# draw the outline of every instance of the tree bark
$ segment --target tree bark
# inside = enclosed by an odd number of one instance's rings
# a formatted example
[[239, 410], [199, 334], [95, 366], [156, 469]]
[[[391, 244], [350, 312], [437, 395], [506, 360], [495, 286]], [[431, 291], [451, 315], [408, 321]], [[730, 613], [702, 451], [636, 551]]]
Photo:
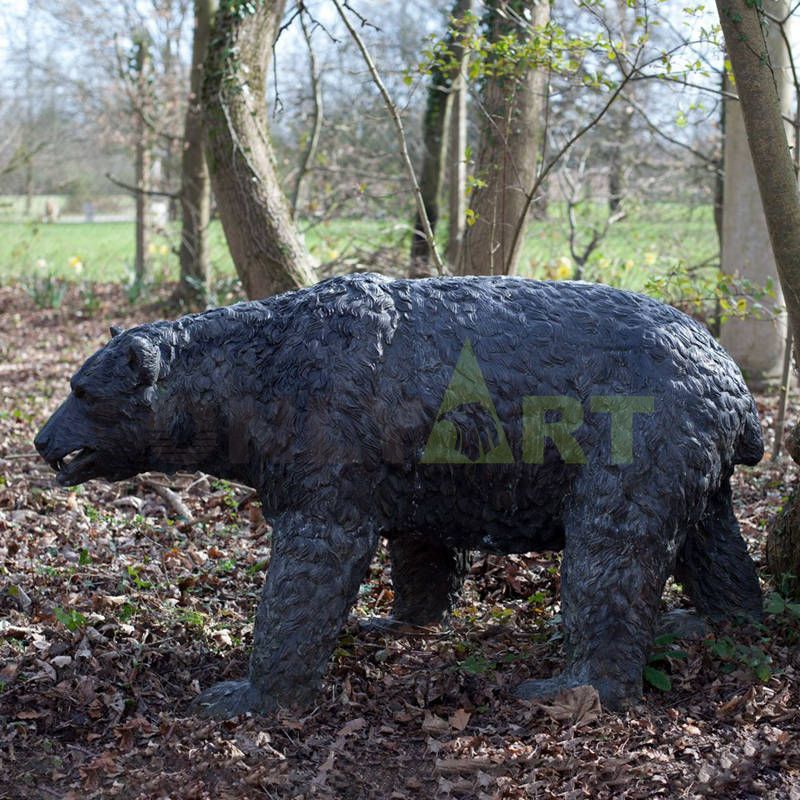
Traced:
[[179, 256], [180, 264], [180, 278], [177, 294], [187, 305], [201, 309], [207, 302], [209, 273], [208, 228], [210, 213], [210, 179], [206, 153], [206, 132], [205, 121], [200, 101], [203, 86], [204, 64], [206, 58], [212, 19], [216, 5], [215, 0], [195, 0], [192, 60], [190, 79], [190, 95], [186, 112], [184, 131], [184, 147], [182, 157], [182, 184], [180, 201], [182, 216], [182, 230]]
[[[725, 181], [723, 189], [721, 272], [743, 278], [760, 287], [769, 282], [778, 284], [778, 270], [770, 248], [770, 237], [758, 185], [743, 115], [743, 104], [733, 99], [725, 99], [726, 126], [724, 145]], [[784, 304], [778, 286], [774, 302], [765, 298], [764, 305], [773, 305], [771, 313], [731, 319], [721, 326], [720, 337], [722, 343], [739, 364], [751, 388], [757, 390], [780, 382], [785, 345], [787, 322], [785, 314], [779, 310]], [[790, 114], [794, 94], [788, 62], [788, 53], [777, 26], [770, 24], [767, 36], [762, 36], [759, 43], [769, 58], [769, 76], [780, 97], [781, 109], [784, 114]], [[789, 11], [789, 0], [781, 0], [771, 4], [777, 15], [782, 16]]]
[[[451, 90], [459, 74], [465, 53], [458, 34], [460, 27], [459, 23], [471, 9], [472, 0], [455, 0], [451, 14], [454, 23], [449, 27], [446, 42], [446, 49], [452, 56], [453, 69], [447, 69], [435, 64], [432, 70], [423, 125], [423, 160], [419, 182], [425, 208], [431, 229], [435, 230], [439, 215], [439, 198], [442, 187], [447, 139], [446, 135], [454, 94]], [[409, 277], [423, 277], [433, 274], [430, 249], [419, 212], [414, 217], [410, 258]]]
[[[484, 183], [473, 191], [471, 202], [471, 219], [465, 231], [458, 262], [458, 274], [514, 274], [523, 237], [514, 235], [526, 210], [526, 194], [534, 184], [543, 130], [546, 72], [534, 65], [530, 65], [519, 75], [486, 78], [482, 93], [483, 121], [479, 143], [475, 177]], [[550, 16], [550, 4], [541, 0], [491, 0], [487, 4], [487, 24], [491, 41], [513, 32], [525, 40], [531, 36], [531, 29], [547, 24]], [[514, 19], [527, 17], [530, 25], [520, 26]]]
[[226, 0], [217, 13], [208, 52], [203, 93], [203, 103], [208, 131], [209, 168], [220, 217], [234, 263], [248, 298], [258, 298], [308, 285], [315, 280], [312, 260], [292, 221], [290, 207], [280, 186], [275, 160], [266, 125], [265, 82], [274, 39], [285, 4], [284, 0], [265, 0], [257, 4], [236, 0]]
[[135, 182], [137, 190], [136, 198], [135, 245], [134, 279], [137, 287], [141, 287], [147, 278], [148, 270], [148, 254], [150, 226], [151, 152], [151, 143], [150, 130], [146, 122], [148, 101], [149, 45], [144, 34], [136, 38], [134, 45], [135, 49], [134, 58], [137, 90], [136, 95], [136, 122], [137, 132], [135, 150]]
[[625, 153], [630, 145], [632, 122], [631, 108], [624, 104], [618, 104], [615, 108], [619, 124], [612, 128], [615, 140], [612, 145], [608, 178], [608, 201], [609, 213], [613, 215], [620, 211], [625, 193]]
[[[625, 156], [630, 147], [633, 116], [633, 108], [625, 102], [613, 105], [609, 112], [610, 121], [614, 121], [609, 127], [613, 140], [611, 146], [608, 180], [608, 198], [609, 214], [613, 215], [621, 210], [625, 192]], [[633, 38], [641, 12], [637, 0], [630, 4], [625, 0], [618, 0], [614, 3], [617, 23], [620, 33], [620, 46], [624, 52], [628, 47], [628, 42]], [[628, 95], [633, 98], [635, 91], [635, 83], [628, 86]]]
[[[735, 79], [748, 143], [779, 278], [783, 291], [794, 341], [800, 334], [800, 196], [783, 120], [780, 100], [758, 9], [747, 0], [716, 0], [728, 54]], [[769, 532], [766, 551], [768, 569], [778, 580], [786, 573], [800, 574], [800, 523], [797, 516], [798, 499], [796, 494], [786, 504], [789, 513], [776, 521]], [[795, 460], [800, 459], [800, 449], [795, 446], [799, 428], [795, 428], [789, 437], [788, 448]]]
[[449, 128], [448, 157], [449, 203], [448, 237], [446, 251], [446, 262], [454, 266], [457, 262], [465, 227], [467, 167], [466, 162], [467, 128], [467, 92], [463, 77], [459, 75], [451, 90], [451, 102]]
[[[721, 144], [719, 156], [715, 163], [714, 195], [713, 216], [719, 244], [720, 254], [720, 264], [722, 264], [723, 254], [723, 218], [725, 171], [725, 160], [724, 153], [727, 124], [726, 119], [726, 112], [727, 100], [723, 99], [720, 105], [720, 113], [719, 122], [721, 138]], [[727, 86], [726, 73], [723, 67], [720, 80], [720, 89], [724, 92], [731, 88]]]
[[779, 278], [784, 294], [795, 341], [800, 341], [800, 231], [800, 198], [781, 112], [781, 105], [765, 42], [758, 11], [745, 0], [716, 0], [728, 54], [735, 78], [750, 151], [760, 193]]

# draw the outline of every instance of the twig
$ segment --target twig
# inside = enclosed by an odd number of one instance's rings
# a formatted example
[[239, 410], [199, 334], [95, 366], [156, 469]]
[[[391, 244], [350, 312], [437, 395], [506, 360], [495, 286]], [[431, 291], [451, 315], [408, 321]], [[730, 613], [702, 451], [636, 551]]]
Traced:
[[775, 435], [773, 447], [773, 459], [777, 459], [780, 456], [783, 442], [788, 401], [791, 379], [792, 345], [792, 329], [789, 324], [787, 330], [784, 354], [778, 411], [775, 427]]
[[149, 196], [154, 196], [167, 197], [173, 199], [180, 199], [181, 195], [180, 192], [171, 192], [155, 190], [143, 190], [135, 186], [126, 183], [116, 178], [110, 173], [106, 173], [105, 177], [113, 184], [135, 195], [143, 194]]
[[312, 33], [307, 27], [304, 16], [300, 14], [300, 23], [308, 51], [310, 76], [313, 104], [313, 115], [312, 128], [307, 145], [303, 152], [294, 185], [291, 201], [292, 218], [297, 216], [300, 197], [303, 182], [309, 171], [309, 166], [314, 160], [319, 143], [323, 119], [323, 99], [320, 78], [320, 73], [312, 43]]
[[576, 218], [576, 209], [581, 204], [580, 193], [581, 187], [585, 183], [587, 163], [592, 149], [588, 147], [577, 167], [577, 182], [573, 181], [566, 168], [562, 176], [570, 194], [564, 192], [567, 202], [567, 215], [569, 226], [569, 243], [570, 253], [577, 267], [574, 277], [578, 280], [582, 279], [584, 269], [590, 257], [606, 236], [611, 226], [626, 217], [626, 212], [621, 208], [607, 215], [602, 226], [590, 225], [591, 237], [584, 247], [582, 253], [578, 253], [578, 222]]
[[168, 487], [154, 480], [143, 478], [140, 481], [143, 486], [152, 490], [162, 498], [178, 516], [183, 518], [188, 524], [194, 524], [194, 517], [180, 497]]
[[[362, 39], [351, 23], [346, 14], [340, 0], [332, 0], [345, 26], [358, 47], [367, 66], [373, 80], [380, 92], [396, 128], [401, 154], [407, 168], [414, 192], [418, 212], [425, 236], [428, 242], [437, 272], [442, 275], [445, 271], [445, 267], [438, 250], [414, 167], [408, 149], [404, 127], [396, 106], [392, 100], [379, 74], [372, 58]], [[367, 23], [361, 18], [362, 26]], [[354, 11], [348, 6], [348, 10]]]
[[687, 151], [696, 158], [711, 167], [718, 169], [719, 165], [716, 159], [712, 158], [697, 150], [690, 145], [665, 133], [663, 127], [653, 122], [642, 107], [634, 100], [629, 95], [625, 94], [624, 99], [640, 116], [648, 127], [652, 132], [666, 141]]
[[370, 27], [376, 31], [380, 32], [382, 30], [373, 23], [372, 23], [349, 4], [348, 0], [344, 0], [344, 7], [356, 17], [357, 17], [362, 27]]
[[536, 178], [532, 187], [526, 194], [525, 205], [517, 223], [511, 245], [510, 252], [514, 252], [521, 236], [532, 204], [539, 189], [548, 175], [559, 161], [582, 136], [600, 122], [615, 101], [623, 91], [630, 78], [630, 73], [624, 75], [623, 79], [614, 90], [607, 101], [593, 118], [569, 138], [547, 163]]

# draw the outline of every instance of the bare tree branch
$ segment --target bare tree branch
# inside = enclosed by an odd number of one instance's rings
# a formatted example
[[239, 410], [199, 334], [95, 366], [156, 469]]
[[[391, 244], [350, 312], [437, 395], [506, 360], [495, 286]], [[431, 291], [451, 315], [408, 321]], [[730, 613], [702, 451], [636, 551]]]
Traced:
[[[438, 274], [445, 273], [445, 267], [436, 245], [435, 239], [425, 207], [424, 201], [407, 146], [407, 140], [401, 117], [379, 74], [372, 58], [362, 39], [348, 18], [342, 5], [339, 0], [332, 0], [345, 26], [358, 47], [367, 66], [373, 80], [380, 92], [393, 121], [397, 134], [402, 158], [405, 163], [413, 187], [417, 208]], [[361, 18], [363, 27], [366, 22]]]
[[181, 196], [180, 192], [172, 192], [156, 190], [143, 190], [133, 185], [124, 182], [116, 178], [110, 173], [106, 173], [105, 176], [111, 183], [134, 195], [142, 194], [148, 196], [165, 197], [178, 200]]
[[306, 146], [303, 152], [295, 180], [291, 200], [292, 217], [296, 219], [300, 197], [303, 182], [309, 171], [309, 165], [313, 162], [319, 143], [323, 120], [323, 99], [319, 68], [312, 44], [312, 33], [308, 28], [303, 14], [300, 14], [300, 22], [304, 39], [308, 48], [309, 68], [313, 106], [313, 114], [312, 129]]

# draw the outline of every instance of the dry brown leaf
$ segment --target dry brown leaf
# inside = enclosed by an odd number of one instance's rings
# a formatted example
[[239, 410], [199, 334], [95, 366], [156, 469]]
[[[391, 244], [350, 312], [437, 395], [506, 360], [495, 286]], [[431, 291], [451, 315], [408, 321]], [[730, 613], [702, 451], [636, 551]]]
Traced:
[[422, 731], [431, 735], [439, 735], [450, 732], [450, 725], [446, 720], [426, 710], [422, 726]]
[[751, 694], [749, 691], [739, 695], [736, 695], [726, 702], [719, 706], [716, 712], [717, 717], [720, 718], [730, 715], [736, 711], [746, 703], [751, 698]]
[[129, 599], [127, 595], [100, 595], [95, 598], [96, 605], [100, 606], [105, 605], [113, 607], [122, 607]]
[[593, 686], [585, 685], [567, 689], [559, 693], [550, 704], [539, 703], [543, 711], [555, 721], [567, 722], [578, 727], [588, 724], [598, 719], [602, 712], [602, 708], [597, 690]]
[[435, 768], [437, 772], [444, 774], [458, 774], [476, 772], [483, 770], [490, 770], [497, 766], [488, 757], [476, 757], [459, 759], [460, 758], [437, 759], [435, 763]]
[[37, 719], [47, 717], [49, 712], [45, 710], [21, 710], [14, 715], [16, 719], [26, 720], [27, 719]]
[[467, 726], [471, 717], [471, 713], [462, 708], [460, 708], [449, 717], [448, 721], [451, 727], [458, 731], [463, 731]]
[[362, 716], [349, 721], [337, 732], [337, 738], [345, 736], [356, 732], [365, 728], [367, 724], [365, 719]]
[[231, 647], [233, 643], [230, 630], [226, 628], [223, 628], [212, 632], [212, 638], [218, 645], [226, 647]]

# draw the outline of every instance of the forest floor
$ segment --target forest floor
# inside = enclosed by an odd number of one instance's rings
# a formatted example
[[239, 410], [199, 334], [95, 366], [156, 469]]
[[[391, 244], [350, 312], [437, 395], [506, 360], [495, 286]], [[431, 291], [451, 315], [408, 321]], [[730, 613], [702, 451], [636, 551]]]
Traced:
[[[108, 324], [129, 324], [164, 314], [159, 307], [128, 307], [119, 288], [101, 286], [93, 313], [69, 311], [82, 305], [68, 295], [60, 310], [38, 310], [20, 288], [0, 290], [0, 798], [154, 798], [325, 798], [399, 800], [406, 798], [800, 798], [800, 622], [763, 577], [770, 610], [763, 626], [720, 628], [699, 641], [668, 645], [654, 655], [651, 677], [663, 688], [648, 687], [642, 702], [623, 714], [604, 712], [591, 690], [574, 690], [547, 706], [515, 701], [509, 690], [521, 680], [558, 671], [563, 657], [558, 625], [558, 556], [550, 554], [476, 560], [451, 630], [390, 639], [350, 624], [340, 639], [318, 706], [302, 716], [249, 717], [215, 723], [186, 716], [187, 705], [200, 688], [245, 673], [254, 607], [270, 554], [270, 531], [247, 489], [202, 475], [146, 476], [112, 485], [97, 481], [70, 491], [55, 486], [50, 469], [33, 455], [32, 436], [68, 391], [67, 378], [106, 338]], [[737, 512], [752, 552], [762, 565], [765, 530], [797, 476], [786, 458], [736, 473]], [[353, 616], [386, 613], [392, 592], [385, 555], [374, 562]], [[774, 417], [775, 397], [758, 399], [766, 430]], [[674, 585], [665, 596], [665, 606], [687, 605]]]

